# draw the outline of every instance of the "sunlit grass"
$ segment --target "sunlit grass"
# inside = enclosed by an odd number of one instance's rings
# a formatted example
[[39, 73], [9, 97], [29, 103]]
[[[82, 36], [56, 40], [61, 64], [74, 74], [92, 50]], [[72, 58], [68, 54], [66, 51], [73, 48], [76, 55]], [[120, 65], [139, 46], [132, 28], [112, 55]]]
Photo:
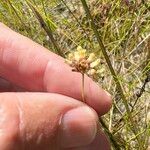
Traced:
[[[114, 149], [144, 150], [148, 149], [148, 142], [150, 134], [150, 121], [147, 116], [150, 109], [149, 101], [150, 97], [150, 84], [149, 86], [150, 74], [150, 2], [142, 0], [135, 1], [121, 0], [90, 0], [88, 4], [96, 29], [103, 43], [112, 66], [120, 83], [126, 102], [130, 112], [128, 114], [119, 89], [110, 71], [110, 66], [106, 64], [106, 59], [102, 53], [102, 49], [97, 42], [97, 38], [94, 33], [91, 25], [87, 17], [80, 0], [69, 1], [65, 0], [8, 0], [4, 1], [0, 0], [0, 20], [16, 31], [34, 40], [54, 52], [64, 56], [70, 51], [74, 51], [79, 44], [90, 52], [94, 52], [101, 60], [101, 67], [105, 70], [105, 74], [99, 74], [97, 82], [105, 89], [111, 93], [113, 97], [113, 106], [110, 112], [102, 118], [101, 122], [104, 128], [111, 140], [112, 145], [117, 144], [117, 148], [111, 147]], [[142, 87], [144, 87], [144, 91], [141, 91]]]

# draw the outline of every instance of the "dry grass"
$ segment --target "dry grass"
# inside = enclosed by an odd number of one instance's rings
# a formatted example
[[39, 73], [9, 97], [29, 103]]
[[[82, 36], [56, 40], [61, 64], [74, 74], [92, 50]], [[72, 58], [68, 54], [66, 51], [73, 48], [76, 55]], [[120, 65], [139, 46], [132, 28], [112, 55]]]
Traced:
[[[98, 75], [98, 79], [97, 81], [101, 86], [112, 94], [113, 98], [113, 106], [109, 114], [103, 116], [101, 122], [105, 130], [111, 139], [112, 145], [112, 149], [143, 150], [148, 149], [148, 141], [150, 134], [150, 120], [148, 114], [150, 107], [150, 1], [142, 0], [133, 1], [123, 0], [90, 0], [88, 4], [93, 20], [93, 22], [96, 26], [96, 30], [100, 38], [103, 43], [110, 62], [115, 72], [118, 81], [122, 90], [122, 93], [118, 87], [111, 72], [110, 67], [107, 63], [105, 55], [102, 49], [97, 41], [97, 37], [94, 33], [91, 24], [85, 14], [82, 4], [80, 0], [69, 1], [65, 0], [50, 0], [52, 1], [44, 0], [6, 0], [4, 1], [0, 0], [0, 20], [16, 31], [29, 37], [54, 52], [64, 55], [71, 50], [74, 50], [79, 45], [96, 54], [100, 57], [102, 62], [100, 67], [104, 69], [104, 73]], [[114, 143], [117, 146], [113, 147]], [[124, 94], [124, 100], [122, 96]]]

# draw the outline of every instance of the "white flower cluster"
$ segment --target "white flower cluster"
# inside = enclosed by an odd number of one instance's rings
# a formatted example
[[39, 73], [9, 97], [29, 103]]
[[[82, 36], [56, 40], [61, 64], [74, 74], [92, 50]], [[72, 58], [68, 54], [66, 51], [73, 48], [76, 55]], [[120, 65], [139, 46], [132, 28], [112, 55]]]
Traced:
[[98, 70], [98, 66], [100, 65], [100, 59], [97, 59], [94, 53], [88, 53], [86, 49], [84, 49], [80, 46], [78, 46], [76, 51], [75, 52], [71, 52], [68, 56], [66, 60], [66, 61], [73, 69], [73, 71], [79, 72], [83, 74], [87, 74], [88, 76], [93, 77], [97, 74], [101, 72], [101, 70]]

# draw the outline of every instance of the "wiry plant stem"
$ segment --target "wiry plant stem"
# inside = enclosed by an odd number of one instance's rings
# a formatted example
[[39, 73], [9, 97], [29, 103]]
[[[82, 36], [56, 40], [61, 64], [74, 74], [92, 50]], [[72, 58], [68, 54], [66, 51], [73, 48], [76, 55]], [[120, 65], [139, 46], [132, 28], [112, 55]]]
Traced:
[[14, 12], [21, 23], [26, 30], [27, 34], [28, 32], [29, 34], [27, 26], [25, 24], [19, 15], [16, 9], [10, 0], [7, 0], [7, 2], [10, 6]]
[[[136, 128], [133, 127], [135, 127], [134, 124], [132, 117], [132, 115], [130, 111], [130, 109], [125, 96], [120, 82], [112, 65], [108, 55], [105, 47], [102, 41], [98, 31], [97, 32], [97, 28], [95, 24], [92, 16], [89, 9], [87, 4], [86, 1], [87, 0], [81, 0], [83, 7], [86, 13], [88, 19], [89, 19], [91, 26], [92, 29], [97, 39], [99, 46], [100, 47], [105, 59], [111, 73], [115, 82], [119, 93], [123, 101], [124, 105], [126, 109], [127, 115], [127, 119], [126, 121], [128, 125], [134, 134], [136, 135]], [[137, 140], [139, 144], [140, 142], [140, 141], [137, 136]]]
[[51, 27], [48, 27], [46, 23], [43, 18], [34, 6], [27, 0], [26, 1], [28, 5], [31, 9], [35, 15], [39, 22], [41, 26], [47, 34], [51, 41], [57, 53], [58, 54], [63, 57], [65, 57], [63, 53], [60, 49], [57, 43], [56, 44], [56, 40], [54, 39]]
[[84, 73], [80, 73], [82, 74], [82, 84], [81, 88], [82, 100], [84, 102], [86, 102], [85, 99], [84, 86]]
[[110, 142], [111, 142], [114, 149], [117, 150], [121, 150], [121, 148], [118, 143], [117, 143], [115, 138], [113, 136], [109, 130], [107, 126], [101, 117], [100, 119], [99, 117], [99, 122], [100, 120], [99, 124], [100, 122], [103, 127], [106, 133], [109, 137], [110, 138]]
[[95, 24], [89, 9], [85, 0], [81, 0], [82, 4], [87, 15], [87, 17], [89, 20], [91, 24], [91, 26], [94, 32], [100, 47], [105, 58], [107, 64], [112, 75], [114, 79], [114, 81], [115, 81], [121, 96], [123, 101], [124, 101], [124, 104], [126, 108], [128, 114], [130, 114], [130, 110], [125, 97], [124, 94], [122, 87], [118, 78], [115, 72], [110, 60], [105, 47], [98, 32]]

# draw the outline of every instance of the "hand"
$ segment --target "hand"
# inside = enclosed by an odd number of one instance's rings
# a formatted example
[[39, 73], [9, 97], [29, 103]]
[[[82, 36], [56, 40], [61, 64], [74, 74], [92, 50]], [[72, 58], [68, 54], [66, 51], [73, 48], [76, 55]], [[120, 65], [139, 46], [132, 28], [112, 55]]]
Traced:
[[81, 74], [72, 72], [70, 67], [64, 63], [64, 59], [50, 52], [46, 49], [27, 38], [16, 33], [4, 25], [0, 23], [0, 92], [0, 150], [99, 150], [97, 149], [106, 150], [110, 149], [109, 143], [105, 135], [100, 130], [98, 124], [98, 115], [100, 116], [106, 113], [111, 108], [111, 99], [108, 93], [102, 89], [90, 79], [86, 76], [85, 81], [85, 97], [87, 105], [81, 102], [82, 101], [81, 94]]

